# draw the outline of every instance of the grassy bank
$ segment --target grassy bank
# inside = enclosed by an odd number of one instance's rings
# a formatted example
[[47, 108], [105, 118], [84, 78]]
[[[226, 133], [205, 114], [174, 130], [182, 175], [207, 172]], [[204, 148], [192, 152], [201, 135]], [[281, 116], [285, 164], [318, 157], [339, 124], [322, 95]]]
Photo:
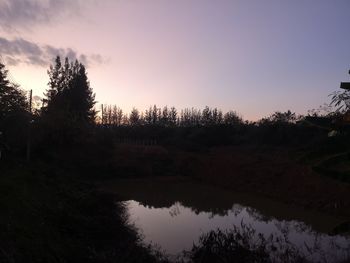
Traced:
[[114, 196], [96, 192], [93, 187], [74, 172], [39, 163], [29, 165], [17, 163], [14, 165], [0, 166], [0, 207], [1, 211], [0, 222], [0, 262], [150, 262], [160, 262], [161, 260], [152, 249], [144, 246], [140, 237], [134, 229], [128, 224], [124, 209], [122, 206], [116, 204]]

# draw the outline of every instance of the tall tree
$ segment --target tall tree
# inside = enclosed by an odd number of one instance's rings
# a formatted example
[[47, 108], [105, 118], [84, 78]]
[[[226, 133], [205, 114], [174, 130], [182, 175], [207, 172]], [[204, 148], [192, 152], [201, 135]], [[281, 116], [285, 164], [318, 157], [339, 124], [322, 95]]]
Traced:
[[49, 79], [49, 88], [46, 94], [46, 105], [44, 110], [48, 115], [62, 117], [78, 123], [91, 123], [95, 122], [96, 112], [94, 109], [95, 101], [95, 96], [91, 88], [87, 77], [87, 73], [84, 65], [77, 60], [73, 64], [67, 57], [63, 66], [60, 57], [58, 56], [55, 61], [55, 65], [50, 67], [48, 71]]
[[152, 123], [153, 118], [152, 115], [152, 107], [151, 105], [147, 111], [146, 109], [144, 116], [145, 114], [144, 119], [144, 120], [147, 125], [151, 125]]
[[11, 83], [10, 82], [7, 77], [9, 71], [5, 67], [5, 65], [0, 62], [0, 123], [1, 123], [15, 115], [23, 113], [27, 110], [27, 106], [28, 106], [25, 94], [22, 90], [19, 89], [19, 86]]
[[130, 125], [135, 126], [139, 125], [140, 123], [140, 114], [138, 110], [134, 107], [133, 108], [131, 112], [129, 117], [129, 121]]
[[11, 83], [8, 78], [8, 71], [5, 67], [5, 65], [0, 62], [0, 131], [5, 138], [7, 144], [14, 150], [14, 148], [20, 148], [24, 146], [24, 141], [26, 138], [26, 128], [28, 123], [28, 119], [29, 115], [27, 109], [28, 105], [25, 93], [20, 89], [18, 85]]
[[44, 131], [47, 137], [45, 139], [47, 143], [64, 146], [68, 143], [83, 143], [86, 137], [82, 135], [89, 131], [88, 127], [95, 122], [96, 112], [94, 109], [95, 101], [95, 97], [89, 83], [85, 67], [79, 61], [71, 62], [66, 58], [63, 66], [58, 55], [53, 66], [51, 65], [48, 71], [49, 78], [48, 89], [46, 95], [45, 103], [42, 109], [42, 120], [45, 127]]
[[223, 119], [224, 124], [230, 126], [238, 125], [243, 123], [242, 117], [240, 117], [238, 113], [234, 111], [231, 110], [231, 111], [225, 113]]
[[207, 106], [203, 109], [202, 114], [202, 125], [204, 126], [208, 126], [212, 124], [212, 110]]
[[169, 124], [169, 120], [170, 114], [169, 110], [167, 106], [165, 106], [162, 111], [161, 118], [161, 125], [164, 126], [168, 126]]
[[152, 115], [152, 124], [154, 125], [158, 124], [161, 114], [161, 110], [159, 107], [158, 109], [156, 105], [153, 106]]
[[175, 107], [171, 107], [169, 115], [169, 121], [171, 125], [171, 126], [175, 126], [177, 123], [177, 111]]

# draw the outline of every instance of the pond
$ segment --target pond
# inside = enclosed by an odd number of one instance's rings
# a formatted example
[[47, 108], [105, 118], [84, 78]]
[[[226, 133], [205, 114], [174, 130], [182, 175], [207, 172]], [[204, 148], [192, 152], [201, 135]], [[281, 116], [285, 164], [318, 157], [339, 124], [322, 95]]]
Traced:
[[235, 193], [211, 186], [205, 185], [183, 178], [150, 178], [148, 179], [133, 179], [113, 181], [104, 186], [104, 190], [116, 193], [122, 198], [122, 202], [126, 207], [130, 221], [144, 238], [144, 242], [156, 245], [169, 255], [174, 256], [181, 254], [183, 250], [190, 250], [194, 244], [198, 244], [199, 237], [212, 230], [229, 230], [235, 226], [239, 228], [248, 226], [266, 237], [272, 235], [282, 237], [312, 260], [324, 259], [328, 262], [335, 262], [349, 256], [350, 238], [345, 235], [331, 235], [333, 228], [345, 221], [343, 219], [286, 205], [264, 198], [241, 193]]

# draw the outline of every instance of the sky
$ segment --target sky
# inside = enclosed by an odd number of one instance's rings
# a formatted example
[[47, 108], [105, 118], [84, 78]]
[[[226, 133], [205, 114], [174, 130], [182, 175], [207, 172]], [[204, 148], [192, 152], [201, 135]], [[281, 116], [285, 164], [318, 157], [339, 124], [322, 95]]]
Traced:
[[220, 108], [225, 111], [235, 110], [248, 120], [256, 120], [278, 111], [290, 110], [302, 114], [330, 101], [329, 94], [339, 89], [340, 82], [349, 80], [350, 58], [350, 0], [149, 0], [0, 0], [0, 53], [11, 73], [11, 77], [26, 90], [33, 89], [33, 94], [42, 97], [47, 87], [48, 77], [46, 72], [56, 55], [78, 60], [87, 66], [88, 77], [98, 103], [116, 104], [127, 112], [133, 107], [143, 110], [154, 104], [161, 107], [167, 105], [180, 109], [188, 107], [203, 108], [207, 106]]

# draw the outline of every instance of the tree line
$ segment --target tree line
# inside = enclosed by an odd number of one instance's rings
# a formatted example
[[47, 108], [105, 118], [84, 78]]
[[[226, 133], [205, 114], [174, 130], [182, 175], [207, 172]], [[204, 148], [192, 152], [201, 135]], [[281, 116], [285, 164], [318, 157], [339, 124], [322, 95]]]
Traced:
[[186, 108], [179, 111], [174, 107], [165, 106], [162, 108], [155, 105], [151, 106], [143, 112], [133, 107], [129, 114], [124, 112], [121, 108], [115, 105], [101, 105], [101, 116], [97, 119], [97, 123], [106, 126], [138, 126], [153, 125], [167, 127], [177, 127], [175, 126], [184, 127], [208, 126], [223, 125], [232, 125], [243, 124], [244, 122], [241, 116], [236, 112], [231, 110], [231, 111], [224, 113], [219, 109], [215, 108], [211, 108], [207, 106], [202, 110], [194, 108]]
[[[25, 92], [20, 87], [9, 80], [8, 71], [0, 60], [0, 146], [3, 150], [12, 144], [12, 148], [22, 148], [18, 145], [25, 145], [28, 127], [33, 126], [36, 135], [34, 139], [47, 145], [51, 143], [62, 145], [94, 135], [94, 127], [167, 127], [230, 127], [251, 126], [260, 127], [279, 124], [294, 124], [301, 120], [305, 119], [305, 116], [298, 116], [291, 111], [281, 112], [276, 112], [271, 115], [256, 122], [246, 121], [235, 111], [224, 112], [217, 108], [211, 108], [207, 106], [203, 109], [187, 108], [181, 110], [166, 106], [162, 108], [154, 105], [143, 111], [133, 108], [130, 113], [124, 112], [120, 107], [113, 105], [102, 105], [99, 111], [96, 107], [95, 95], [90, 85], [85, 66], [77, 60], [71, 62], [67, 57], [62, 61], [58, 55], [47, 71], [49, 77], [48, 88], [44, 96], [42, 107], [31, 112], [29, 102]], [[344, 90], [333, 94], [331, 104], [338, 108], [321, 115], [319, 111], [314, 111], [308, 116], [333, 118], [337, 116], [344, 116], [348, 114], [350, 105], [350, 90]]]

